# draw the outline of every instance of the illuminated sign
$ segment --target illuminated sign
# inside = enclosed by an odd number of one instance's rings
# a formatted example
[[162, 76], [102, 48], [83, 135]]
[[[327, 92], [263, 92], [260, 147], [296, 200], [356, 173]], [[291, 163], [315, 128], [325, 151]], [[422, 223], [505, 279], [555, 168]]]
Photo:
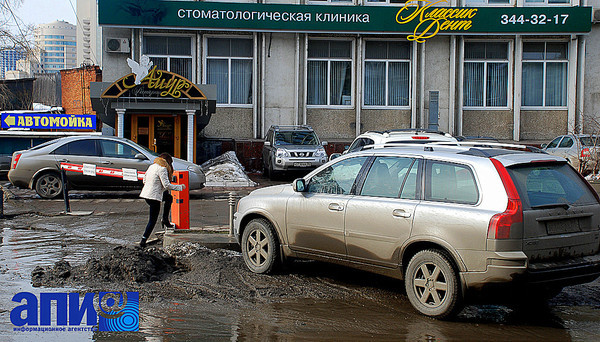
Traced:
[[109, 98], [132, 97], [161, 98], [168, 97], [177, 99], [182, 97], [185, 98], [199, 100], [206, 100], [206, 97], [195, 84], [180, 75], [167, 71], [158, 69], [155, 65], [143, 79], [136, 85], [136, 74], [132, 73], [125, 76], [113, 83], [105, 90], [101, 96], [103, 98]]
[[310, 33], [320, 32], [331, 33], [388, 34], [405, 34], [409, 40], [421, 42], [438, 34], [534, 34], [538, 35], [587, 33], [591, 31], [591, 7], [568, 6], [526, 7], [439, 7], [450, 4], [448, 0], [409, 0], [402, 6], [337, 6], [248, 3], [234, 3], [195, 1], [170, 1], [104, 0], [99, 2], [99, 24], [105, 26], [193, 29], [197, 30], [260, 31], [274, 32], [278, 31]]
[[74, 115], [56, 114], [34, 113], [1, 113], [1, 127], [5, 129], [12, 128], [45, 129], [73, 130], [77, 129], [96, 130], [96, 115]]

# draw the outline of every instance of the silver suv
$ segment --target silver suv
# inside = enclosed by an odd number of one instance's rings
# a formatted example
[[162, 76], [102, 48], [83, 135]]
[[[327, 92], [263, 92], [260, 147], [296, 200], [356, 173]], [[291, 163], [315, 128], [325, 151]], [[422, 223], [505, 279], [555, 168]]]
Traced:
[[321, 142], [312, 128], [306, 125], [295, 125], [291, 126], [271, 126], [266, 135], [262, 154], [263, 158], [263, 166], [264, 174], [273, 179], [279, 172], [304, 170], [309, 171], [327, 162], [327, 154], [323, 146], [328, 142]]
[[528, 295], [546, 298], [557, 294], [564, 286], [594, 281], [600, 274], [600, 199], [587, 182], [562, 158], [546, 154], [521, 151], [526, 147], [513, 145], [509, 148], [465, 146], [461, 144], [452, 146], [428, 144], [411, 147], [374, 149], [343, 155], [290, 184], [262, 188], [241, 199], [235, 217], [235, 231], [246, 264], [253, 273], [269, 273], [289, 257], [324, 260], [403, 279], [409, 301], [422, 314], [438, 318], [448, 317], [460, 311], [464, 299], [479, 290], [517, 287], [530, 290], [533, 283], [536, 289]]

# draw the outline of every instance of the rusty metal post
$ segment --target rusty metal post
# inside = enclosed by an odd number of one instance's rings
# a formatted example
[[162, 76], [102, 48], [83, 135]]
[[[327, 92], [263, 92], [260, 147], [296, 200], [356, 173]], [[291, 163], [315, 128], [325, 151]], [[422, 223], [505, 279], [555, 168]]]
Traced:
[[235, 211], [236, 201], [235, 193], [233, 192], [229, 192], [228, 202], [229, 204], [229, 235], [231, 238], [234, 234], [234, 215]]
[[61, 167], [61, 178], [63, 186], [63, 194], [65, 205], [65, 211], [66, 213], [70, 213], [71, 211], [68, 193], [68, 181], [66, 176], [66, 172]]
[[4, 202], [4, 191], [2, 187], [0, 185], [0, 219], [4, 218], [4, 212], [3, 208]]

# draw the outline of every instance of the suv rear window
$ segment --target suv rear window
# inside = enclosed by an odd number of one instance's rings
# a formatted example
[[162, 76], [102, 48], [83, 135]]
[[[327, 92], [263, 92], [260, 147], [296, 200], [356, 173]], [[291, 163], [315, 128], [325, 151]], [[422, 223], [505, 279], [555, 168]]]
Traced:
[[536, 207], [542, 207], [568, 205], [577, 205], [596, 204], [597, 202], [594, 195], [578, 174], [569, 166], [565, 163], [546, 163], [544, 164], [528, 164], [516, 165], [508, 168], [509, 173], [515, 184], [521, 198], [524, 209], [536, 209]]

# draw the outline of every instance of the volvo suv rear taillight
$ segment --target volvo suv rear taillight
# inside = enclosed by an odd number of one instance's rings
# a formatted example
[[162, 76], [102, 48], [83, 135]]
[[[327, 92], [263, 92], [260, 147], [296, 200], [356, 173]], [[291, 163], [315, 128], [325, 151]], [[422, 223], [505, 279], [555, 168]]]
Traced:
[[14, 169], [15, 169], [19, 160], [21, 156], [20, 152], [19, 154], [14, 155], [11, 163], [11, 167], [9, 168]]
[[510, 238], [511, 226], [515, 223], [523, 222], [523, 213], [521, 200], [514, 184], [506, 168], [498, 160], [491, 158], [491, 160], [501, 178], [503, 184], [508, 197], [508, 202], [506, 210], [502, 213], [494, 215], [490, 220], [488, 228], [488, 238], [497, 239], [506, 239]]

